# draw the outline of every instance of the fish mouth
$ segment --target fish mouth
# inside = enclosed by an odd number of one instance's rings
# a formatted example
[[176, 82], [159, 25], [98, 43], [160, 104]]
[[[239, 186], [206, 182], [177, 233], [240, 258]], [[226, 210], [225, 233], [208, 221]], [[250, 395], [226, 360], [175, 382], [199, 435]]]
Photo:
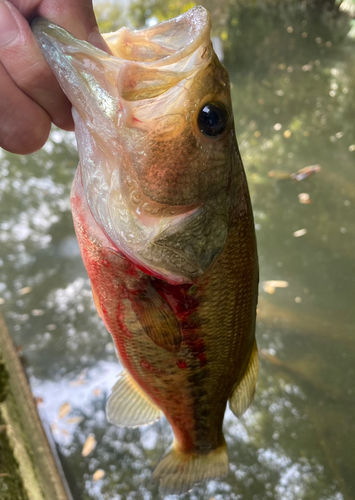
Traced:
[[[69, 75], [76, 75], [87, 93], [88, 89], [87, 72], [93, 72], [91, 82], [95, 80], [117, 98], [117, 83], [120, 98], [124, 100], [141, 100], [159, 95], [208, 63], [211, 57], [211, 44], [210, 37], [211, 21], [209, 13], [200, 5], [175, 18], [142, 30], [131, 30], [124, 27], [115, 32], [102, 35], [111, 51], [110, 55], [85, 41], [79, 40], [59, 26], [43, 18], [35, 19], [32, 24], [32, 30], [45, 55], [47, 61], [72, 104], [77, 108], [77, 93], [71, 87], [71, 81], [67, 82]], [[109, 81], [103, 86], [102, 75]], [[90, 91], [95, 92], [98, 88], [94, 86]], [[116, 89], [109, 86], [110, 82]]]
[[[124, 191], [124, 172], [129, 162], [126, 151], [129, 129], [142, 127], [147, 107], [143, 104], [161, 96], [161, 102], [149, 109], [149, 114], [163, 114], [169, 101], [169, 116], [174, 116], [174, 106], [180, 106], [188, 90], [178, 84], [197, 73], [210, 63], [213, 53], [210, 37], [211, 22], [209, 13], [200, 5], [176, 18], [139, 31], [122, 28], [116, 32], [103, 36], [111, 51], [110, 55], [85, 41], [79, 40], [62, 28], [44, 19], [38, 19], [33, 22], [32, 29], [48, 63], [62, 88], [72, 104], [79, 152], [81, 179], [90, 209], [97, 223], [109, 238], [122, 253], [148, 273], [174, 284], [192, 282], [207, 270], [227, 239], [228, 209], [214, 220], [219, 220], [212, 237], [205, 236], [212, 231], [204, 226], [213, 220], [212, 215], [219, 211], [216, 199], [207, 207], [202, 207], [197, 204], [187, 207], [171, 207], [176, 215], [165, 217], [158, 213], [142, 216], [135, 211]], [[200, 232], [195, 245], [185, 241], [183, 233], [196, 226]], [[158, 204], [151, 200], [154, 207]]]
[[142, 30], [131, 30], [125, 27], [114, 33], [104, 34], [103, 36], [113, 54], [120, 58], [137, 62], [145, 63], [146, 67], [153, 66], [156, 68], [172, 64], [183, 59], [196, 51], [203, 41], [209, 38], [211, 23], [210, 15], [203, 7], [198, 6], [191, 9], [187, 12], [175, 18]]

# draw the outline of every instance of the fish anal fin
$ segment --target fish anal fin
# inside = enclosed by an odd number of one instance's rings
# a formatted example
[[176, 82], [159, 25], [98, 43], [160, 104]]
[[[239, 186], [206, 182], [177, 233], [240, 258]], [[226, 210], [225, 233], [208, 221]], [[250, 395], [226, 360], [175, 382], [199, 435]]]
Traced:
[[236, 417], [241, 417], [251, 404], [253, 399], [256, 387], [259, 367], [259, 362], [257, 346], [255, 341], [249, 362], [242, 379], [234, 389], [229, 399], [229, 404], [230, 408]]
[[119, 379], [113, 388], [107, 403], [106, 410], [107, 418], [109, 422], [117, 426], [124, 427], [136, 427], [153, 423], [162, 416], [162, 412], [144, 393], [128, 373], [124, 370], [120, 375]]
[[154, 480], [160, 481], [160, 490], [162, 494], [181, 494], [186, 492], [191, 489], [194, 485], [207, 480], [221, 478], [225, 477], [228, 473], [228, 453], [225, 441], [220, 447], [206, 454], [192, 453], [185, 453], [178, 450], [174, 445], [162, 459], [155, 469], [153, 475]]
[[131, 300], [132, 307], [141, 325], [146, 333], [153, 342], [160, 347], [172, 352], [176, 352], [180, 349], [181, 339], [181, 333], [179, 323], [171, 308], [155, 290], [151, 287], [146, 294], [139, 296], [139, 301]]

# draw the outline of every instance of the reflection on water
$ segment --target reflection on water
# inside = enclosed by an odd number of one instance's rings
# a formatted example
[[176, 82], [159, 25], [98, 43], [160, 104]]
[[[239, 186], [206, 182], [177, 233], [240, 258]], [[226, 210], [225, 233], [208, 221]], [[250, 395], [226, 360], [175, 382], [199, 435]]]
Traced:
[[[282, 1], [277, 9], [272, 2], [209, 1], [202, 3], [213, 12], [214, 33], [223, 40], [225, 62], [230, 73], [237, 134], [250, 185], [258, 237], [262, 282], [272, 280], [288, 282], [284, 287], [261, 287], [257, 343], [263, 351], [259, 383], [254, 405], [239, 422], [227, 411], [225, 425], [231, 464], [228, 478], [196, 489], [182, 498], [209, 499], [351, 500], [355, 497], [354, 360], [354, 257], [355, 149], [354, 110], [355, 55], [353, 40], [347, 36], [350, 18], [328, 11], [305, 9], [305, 3]], [[0, 199], [1, 205], [0, 303], [15, 342], [21, 346], [35, 395], [43, 398], [40, 414], [51, 423], [75, 500], [159, 499], [157, 487], [151, 481], [151, 470], [172, 441], [171, 431], [165, 421], [140, 429], [118, 429], [106, 423], [104, 411], [106, 397], [119, 369], [111, 339], [94, 310], [88, 282], [73, 232], [68, 197], [77, 161], [73, 135], [55, 130], [43, 151], [23, 158], [1, 151]], [[128, 16], [130, 24], [137, 26], [170, 17], [191, 6], [191, 2], [137, 2], [116, 8], [115, 16]], [[321, 165], [321, 172], [300, 182], [269, 177], [270, 170], [289, 174], [314, 163]], [[107, 31], [110, 20], [108, 2], [98, 2], [96, 6]], [[86, 458], [82, 456], [83, 444], [92, 433], [98, 445]], [[100, 468], [106, 475], [95, 481], [92, 475]], [[67, 402], [65, 417], [59, 410]]]

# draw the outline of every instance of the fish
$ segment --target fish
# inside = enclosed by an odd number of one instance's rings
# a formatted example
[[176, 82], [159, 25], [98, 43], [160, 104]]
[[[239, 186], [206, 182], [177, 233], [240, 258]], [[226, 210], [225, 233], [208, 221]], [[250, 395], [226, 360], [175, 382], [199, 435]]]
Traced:
[[198, 6], [175, 18], [141, 30], [120, 29], [114, 33], [103, 35], [111, 53], [107, 53], [73, 36], [62, 28], [44, 19], [35, 20], [33, 31], [51, 68], [71, 103], [80, 160], [71, 194], [73, 219], [82, 257], [89, 276], [97, 311], [112, 336], [123, 368], [107, 402], [107, 421], [118, 426], [135, 427], [153, 423], [164, 414], [174, 433], [173, 443], [152, 473], [163, 494], [180, 494], [207, 480], [225, 477], [228, 472], [228, 451], [222, 428], [227, 402], [238, 419], [251, 404], [256, 387], [259, 365], [255, 334], [258, 281], [258, 261], [253, 215], [246, 177], [236, 139], [228, 73], [216, 56], [210, 39], [211, 17], [203, 7]]

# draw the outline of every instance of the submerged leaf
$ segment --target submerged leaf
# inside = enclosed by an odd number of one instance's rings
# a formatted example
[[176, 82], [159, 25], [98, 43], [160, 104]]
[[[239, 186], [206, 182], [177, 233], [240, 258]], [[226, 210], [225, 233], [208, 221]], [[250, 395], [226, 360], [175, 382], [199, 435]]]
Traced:
[[68, 415], [71, 410], [71, 405], [68, 403], [64, 403], [60, 408], [58, 414], [59, 419], [61, 419]]
[[82, 451], [82, 456], [85, 457], [89, 455], [95, 448], [97, 443], [96, 442], [95, 436], [92, 434], [90, 434], [87, 438], [84, 444]]

